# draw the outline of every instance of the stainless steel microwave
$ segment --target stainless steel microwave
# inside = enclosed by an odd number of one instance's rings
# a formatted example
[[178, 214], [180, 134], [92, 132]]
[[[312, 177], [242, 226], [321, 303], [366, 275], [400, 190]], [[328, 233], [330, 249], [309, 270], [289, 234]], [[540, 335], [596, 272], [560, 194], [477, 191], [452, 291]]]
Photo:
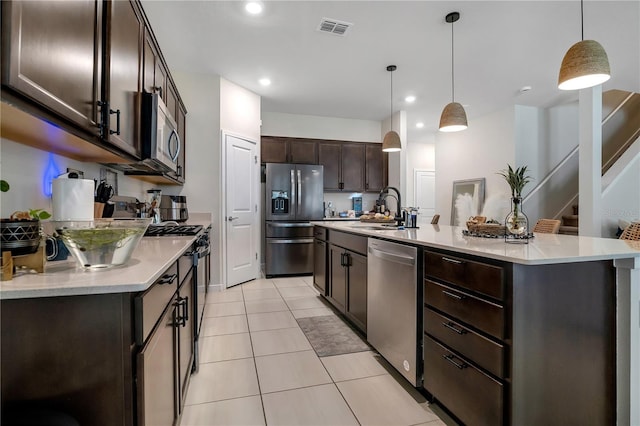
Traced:
[[157, 93], [142, 93], [142, 99], [141, 122], [141, 147], [143, 164], [156, 171], [166, 173], [177, 172], [179, 154], [182, 147], [176, 123], [163, 101]]

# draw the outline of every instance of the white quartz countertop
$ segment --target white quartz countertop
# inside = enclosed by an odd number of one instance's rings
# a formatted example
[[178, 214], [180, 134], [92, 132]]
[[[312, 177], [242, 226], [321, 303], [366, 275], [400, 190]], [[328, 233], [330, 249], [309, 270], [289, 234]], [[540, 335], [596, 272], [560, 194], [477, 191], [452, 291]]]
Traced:
[[[17, 299], [26, 298], [117, 293], [144, 291], [160, 277], [162, 273], [176, 261], [195, 241], [196, 236], [157, 236], [155, 237], [143, 237], [126, 265], [98, 271], [88, 271], [78, 267], [74, 258], [70, 255], [66, 261], [47, 262], [44, 273], [27, 273], [17, 276], [9, 281], [0, 281], [0, 299]], [[191, 214], [187, 224], [208, 226], [212, 223], [210, 214], [196, 214]]]
[[530, 265], [564, 263], [618, 259], [640, 257], [640, 243], [615, 239], [586, 237], [554, 234], [538, 234], [526, 244], [505, 243], [504, 238], [486, 238], [465, 236], [461, 233], [464, 228], [445, 225], [422, 225], [419, 229], [383, 230], [374, 229], [376, 224], [364, 223], [324, 222], [311, 222], [322, 227], [404, 243], [447, 250], [516, 263]]

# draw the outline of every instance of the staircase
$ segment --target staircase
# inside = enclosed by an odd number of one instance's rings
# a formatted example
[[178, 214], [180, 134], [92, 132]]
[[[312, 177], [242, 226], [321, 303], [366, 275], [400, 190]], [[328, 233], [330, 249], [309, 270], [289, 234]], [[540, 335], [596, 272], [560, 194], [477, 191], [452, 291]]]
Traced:
[[[603, 93], [602, 119], [602, 168], [603, 196], [631, 158], [639, 152], [638, 145], [640, 141], [640, 94], [616, 90], [610, 90]], [[533, 206], [534, 214], [532, 219], [541, 218], [562, 218], [562, 224], [558, 233], [576, 235], [578, 231], [578, 156], [578, 145], [543, 178], [534, 189], [525, 196], [522, 206]]]
[[572, 206], [573, 214], [567, 215], [562, 215], [562, 222], [559, 231], [560, 234], [574, 235], [578, 235], [578, 208], [577, 204]]

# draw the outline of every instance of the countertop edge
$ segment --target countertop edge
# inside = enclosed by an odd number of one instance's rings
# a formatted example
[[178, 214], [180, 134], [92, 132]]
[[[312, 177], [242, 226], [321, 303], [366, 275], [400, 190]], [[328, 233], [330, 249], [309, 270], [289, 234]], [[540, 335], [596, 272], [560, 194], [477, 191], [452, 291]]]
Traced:
[[[451, 251], [474, 256], [525, 265], [543, 265], [624, 259], [640, 257], [640, 251], [629, 246], [622, 240], [552, 234], [539, 234], [527, 244], [514, 244], [506, 243], [501, 239], [484, 239], [477, 237], [462, 236], [462, 228], [445, 225], [424, 225], [419, 229], [391, 230], [382, 230], [360, 229], [358, 225], [315, 221], [313, 225], [344, 232], [391, 241], [429, 248]], [[519, 251], [518, 255], [512, 255], [502, 254], [489, 251], [496, 248], [503, 250]], [[475, 248], [469, 248], [463, 244], [474, 244]], [[548, 255], [544, 254], [545, 250], [550, 251]], [[439, 238], [447, 241], [436, 241]], [[564, 250], [560, 248], [564, 242]], [[365, 227], [371, 224], [361, 224]]]
[[[196, 236], [158, 236], [143, 238], [129, 262], [125, 265], [108, 269], [103, 271], [85, 271], [75, 265], [75, 261], [69, 256], [70, 262], [48, 262], [45, 267], [45, 272], [41, 274], [26, 274], [17, 276], [8, 281], [0, 281], [0, 300], [10, 300], [45, 297], [60, 297], [139, 292], [147, 289], [175, 262], [188, 250], [196, 239]], [[211, 215], [207, 213], [194, 213], [187, 224], [200, 224], [205, 228], [211, 225]], [[135, 276], [129, 282], [126, 277], [131, 275]], [[162, 253], [161, 259], [157, 257], [157, 252]]]

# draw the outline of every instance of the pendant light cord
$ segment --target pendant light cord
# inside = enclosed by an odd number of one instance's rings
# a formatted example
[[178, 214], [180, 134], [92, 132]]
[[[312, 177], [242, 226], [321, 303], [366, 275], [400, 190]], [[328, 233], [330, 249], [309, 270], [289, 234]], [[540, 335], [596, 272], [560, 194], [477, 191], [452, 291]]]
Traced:
[[451, 57], [451, 83], [452, 97], [452, 101], [453, 103], [455, 98], [454, 95], [454, 38], [453, 21], [451, 24], [451, 40], [452, 38], [451, 47], [452, 54]]
[[393, 129], [393, 70], [391, 70], [390, 73], [390, 90], [391, 94], [390, 101], [390, 108], [391, 126], [391, 132]]
[[584, 42], [584, 19], [583, 4], [583, 0], [581, 0], [581, 38]]

